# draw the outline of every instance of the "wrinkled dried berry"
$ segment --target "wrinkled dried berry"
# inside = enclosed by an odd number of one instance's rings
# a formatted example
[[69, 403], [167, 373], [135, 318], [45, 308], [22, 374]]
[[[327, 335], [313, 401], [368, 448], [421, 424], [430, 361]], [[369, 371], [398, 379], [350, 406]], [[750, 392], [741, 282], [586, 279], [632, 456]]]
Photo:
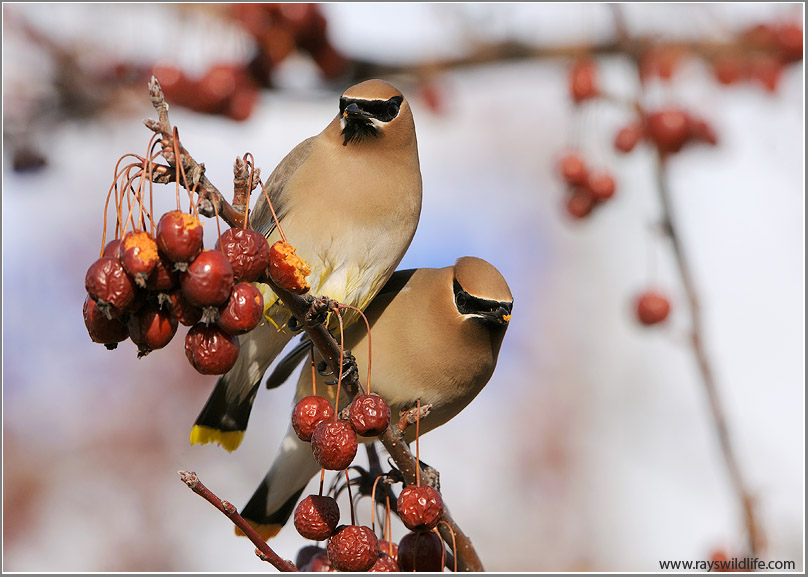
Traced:
[[392, 558], [396, 559], [398, 555], [398, 545], [394, 542], [381, 539], [379, 541], [380, 552], [388, 553]]
[[340, 527], [329, 540], [327, 546], [328, 557], [336, 570], [341, 571], [364, 572], [373, 566], [379, 555], [378, 539], [370, 528], [365, 526], [350, 525]]
[[253, 284], [241, 282], [235, 285], [227, 302], [219, 308], [216, 324], [224, 331], [234, 335], [244, 334], [254, 329], [260, 322], [263, 316], [263, 297], [260, 291]]
[[317, 425], [324, 421], [332, 420], [334, 416], [334, 411], [333, 407], [328, 400], [321, 396], [312, 395], [303, 398], [297, 402], [293, 410], [292, 417], [292, 425], [298, 437], [302, 440], [307, 442], [311, 441], [312, 435]]
[[202, 316], [202, 309], [193, 305], [186, 300], [181, 289], [177, 289], [168, 294], [168, 308], [171, 313], [179, 322], [185, 326], [192, 326], [198, 322]]
[[186, 336], [185, 347], [186, 356], [194, 368], [202, 374], [211, 375], [224, 374], [234, 366], [239, 354], [239, 344], [238, 337], [226, 333], [214, 325], [207, 326], [203, 323], [198, 323], [191, 328]]
[[220, 250], [228, 259], [233, 269], [235, 278], [244, 282], [253, 282], [259, 279], [270, 264], [270, 248], [266, 238], [260, 233], [254, 230], [239, 228], [231, 228], [224, 231], [216, 244], [216, 249]]
[[443, 546], [442, 540], [432, 531], [425, 532], [411, 532], [403, 536], [399, 542], [398, 564], [403, 572], [442, 572]]
[[382, 550], [377, 560], [374, 564], [368, 571], [371, 572], [400, 572], [401, 570], [395, 559], [387, 553]]
[[139, 356], [143, 356], [154, 350], [165, 347], [171, 340], [176, 332], [178, 325], [177, 320], [166, 310], [162, 310], [153, 304], [147, 303], [142, 309], [130, 317], [127, 326], [132, 341], [138, 346]]
[[349, 410], [351, 426], [358, 435], [365, 436], [377, 436], [386, 430], [390, 422], [391, 414], [389, 406], [380, 396], [373, 394], [357, 396], [351, 404]]
[[443, 503], [439, 492], [430, 486], [415, 486], [411, 485], [403, 489], [399, 496], [397, 503], [397, 509], [399, 516], [406, 527], [412, 531], [419, 531], [430, 530], [437, 525], [443, 513]]
[[201, 252], [203, 248], [203, 230], [201, 222], [196, 218], [179, 210], [175, 210], [164, 214], [157, 225], [156, 238], [159, 249], [173, 262], [180, 264], [179, 270], [183, 270], [186, 264], [194, 260]]
[[180, 274], [180, 284], [186, 299], [192, 304], [200, 307], [221, 305], [229, 298], [234, 282], [232, 267], [227, 259], [219, 250], [203, 250], [188, 267], [186, 271]]
[[173, 289], [178, 284], [178, 277], [177, 273], [174, 269], [174, 263], [168, 259], [165, 255], [159, 253], [159, 258], [146, 283], [146, 289], [156, 292], [167, 292]]
[[300, 571], [305, 572], [335, 572], [337, 571], [333, 566], [328, 556], [327, 551], [323, 549], [322, 552], [315, 555], [302, 567], [298, 566]]
[[118, 343], [127, 339], [129, 335], [126, 325], [116, 318], [109, 319], [99, 311], [97, 305], [88, 295], [84, 301], [83, 310], [85, 325], [92, 341], [106, 345], [111, 349], [116, 347]]
[[85, 287], [88, 293], [99, 306], [99, 310], [108, 318], [120, 316], [134, 302], [136, 286], [134, 281], [126, 272], [123, 266], [117, 258], [109, 257], [102, 257], [93, 263], [89, 268], [85, 277]]
[[146, 231], [136, 230], [125, 234], [119, 246], [119, 256], [121, 263], [127, 272], [135, 281], [140, 288], [146, 288], [146, 282], [159, 260], [157, 245], [153, 238]]
[[330, 470], [342, 470], [348, 467], [355, 457], [358, 446], [356, 434], [347, 422], [341, 421], [327, 421], [319, 423], [315, 428], [311, 439], [313, 455], [322, 468]]
[[305, 538], [318, 541], [322, 541], [329, 538], [334, 532], [339, 522], [340, 514], [338, 504], [332, 497], [316, 495], [310, 495], [299, 503], [294, 512], [294, 524], [299, 534]]
[[322, 547], [315, 545], [306, 545], [299, 550], [295, 559], [295, 565], [301, 572], [304, 566], [308, 564], [312, 560], [314, 556], [322, 554], [326, 556], [327, 560], [327, 551]]

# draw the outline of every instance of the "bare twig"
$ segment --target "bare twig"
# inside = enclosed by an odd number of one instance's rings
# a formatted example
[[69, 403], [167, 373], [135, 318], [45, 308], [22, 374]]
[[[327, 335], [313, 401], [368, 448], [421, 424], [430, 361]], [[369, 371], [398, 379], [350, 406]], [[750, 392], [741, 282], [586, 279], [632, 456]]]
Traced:
[[212, 504], [229, 518], [257, 547], [256, 553], [260, 559], [268, 562], [282, 572], [296, 572], [297, 568], [292, 562], [283, 559], [273, 551], [263, 539], [237, 511], [236, 507], [230, 503], [222, 500], [209, 490], [198, 478], [197, 473], [186, 471], [179, 471], [180, 478], [189, 488]]
[[[692, 326], [691, 341], [709, 404], [713, 422], [733, 488], [736, 492], [742, 508], [747, 532], [747, 543], [748, 551], [751, 556], [757, 556], [765, 546], [765, 538], [755, 511], [755, 502], [745, 483], [731, 440], [724, 409], [716, 385], [710, 360], [704, 345], [702, 321], [697, 290], [686, 254], [683, 249], [680, 236], [674, 222], [667, 177], [666, 155], [658, 153], [656, 170], [656, 180], [663, 212], [663, 228], [669, 236], [690, 309]], [[621, 6], [616, 4], [609, 4], [612, 9], [621, 52], [629, 56], [634, 63], [641, 80], [640, 70], [642, 51], [642, 44], [632, 39], [628, 32]], [[637, 97], [637, 109], [642, 111], [642, 93]], [[711, 53], [702, 47], [702, 53]]]

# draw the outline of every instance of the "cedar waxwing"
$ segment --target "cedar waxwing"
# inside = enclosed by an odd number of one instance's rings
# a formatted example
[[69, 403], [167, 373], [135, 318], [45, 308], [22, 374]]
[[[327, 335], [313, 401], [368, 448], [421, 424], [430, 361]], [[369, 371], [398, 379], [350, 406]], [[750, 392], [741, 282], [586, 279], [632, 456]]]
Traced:
[[[453, 266], [437, 269], [426, 268], [396, 272], [365, 311], [370, 327], [372, 354], [371, 392], [384, 398], [391, 407], [391, 419], [396, 422], [401, 411], [415, 407], [418, 400], [432, 405], [431, 411], [419, 424], [420, 433], [425, 433], [449, 421], [471, 402], [492, 376], [511, 314], [513, 299], [507, 283], [495, 267], [480, 258], [462, 257]], [[313, 456], [311, 444], [299, 440], [291, 424], [269, 471], [241, 513], [265, 539], [274, 537], [290, 517], [303, 490], [320, 468]], [[361, 320], [344, 332], [345, 347], [355, 356], [362, 382], [366, 380], [368, 361], [367, 327]], [[277, 386], [310, 351], [309, 341], [304, 341], [279, 363], [266, 384], [271, 388]], [[298, 383], [295, 401], [312, 394], [312, 372], [303, 369]], [[325, 386], [320, 375], [316, 391], [333, 403], [337, 386]], [[408, 444], [415, 439], [416, 426], [409, 426], [404, 434]], [[338, 411], [347, 406], [347, 399], [341, 395]], [[365, 443], [376, 438], [359, 438]]]
[[[422, 185], [414, 122], [408, 102], [394, 86], [381, 80], [369, 80], [349, 88], [339, 99], [339, 113], [321, 133], [302, 142], [285, 157], [269, 177], [266, 188], [287, 239], [312, 269], [308, 280], [312, 296], [325, 295], [344, 304], [364, 309], [392, 275], [410, 245], [419, 220], [422, 200]], [[212, 394], [197, 419], [189, 437], [193, 445], [215, 442], [230, 451], [238, 447], [242, 439], [256, 393], [264, 373], [294, 334], [285, 326], [291, 315], [264, 284], [265, 313], [273, 322], [265, 320], [254, 330], [240, 337], [240, 354], [234, 367], [219, 379]], [[262, 192], [249, 219], [252, 227], [265, 235], [271, 245], [281, 238]], [[347, 325], [360, 316], [353, 312], [344, 318]]]

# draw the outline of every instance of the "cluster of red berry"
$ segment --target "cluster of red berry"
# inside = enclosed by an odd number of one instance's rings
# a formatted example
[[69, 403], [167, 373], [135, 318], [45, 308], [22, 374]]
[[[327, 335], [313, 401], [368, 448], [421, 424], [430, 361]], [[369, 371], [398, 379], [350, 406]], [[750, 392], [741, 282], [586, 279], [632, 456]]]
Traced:
[[190, 327], [185, 340], [186, 357], [201, 374], [224, 374], [234, 365], [239, 353], [238, 336], [255, 328], [263, 317], [264, 303], [262, 294], [254, 284], [269, 267], [272, 253], [264, 236], [254, 230], [231, 228], [223, 231], [213, 250], [203, 248], [203, 227], [195, 216], [176, 210], [163, 214], [153, 235], [144, 230], [134, 230], [106, 244], [101, 257], [90, 266], [84, 279], [88, 295], [84, 304], [85, 324], [92, 340], [112, 349], [129, 337], [137, 346], [139, 357], [164, 347], [173, 339], [179, 324]]
[[[294, 513], [294, 524], [299, 534], [308, 539], [319, 541], [328, 540], [327, 548], [307, 547], [300, 551], [297, 566], [303, 571], [440, 571], [443, 566], [444, 551], [440, 537], [433, 531], [443, 515], [443, 503], [438, 491], [429, 486], [417, 484], [404, 488], [398, 497], [397, 506], [398, 515], [410, 532], [402, 538], [398, 546], [389, 541], [379, 540], [370, 526], [339, 525], [340, 513], [336, 500], [330, 496], [309, 495], [299, 503]], [[345, 420], [339, 419], [329, 400], [315, 394], [302, 398], [295, 406], [292, 413], [292, 425], [299, 438], [311, 444], [314, 457], [323, 469], [341, 471], [350, 466], [357, 452], [358, 436], [369, 437], [377, 436], [386, 430], [390, 422], [390, 408], [382, 398], [374, 394], [358, 395], [350, 405]]]
[[569, 152], [563, 156], [559, 162], [559, 173], [567, 185], [567, 193], [566, 208], [569, 215], [577, 219], [581, 219], [587, 217], [595, 207], [612, 198], [615, 192], [615, 182], [611, 174], [604, 170], [594, 171], [589, 168], [581, 155], [576, 152]]

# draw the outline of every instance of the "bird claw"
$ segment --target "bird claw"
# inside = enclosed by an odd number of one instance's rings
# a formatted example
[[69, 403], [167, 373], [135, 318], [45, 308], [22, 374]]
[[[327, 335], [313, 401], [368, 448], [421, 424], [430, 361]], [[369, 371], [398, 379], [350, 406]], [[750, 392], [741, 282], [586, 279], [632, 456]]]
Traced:
[[[343, 383], [348, 379], [353, 377], [358, 371], [355, 357], [347, 350], [345, 350], [343, 355], [342, 378]], [[324, 384], [329, 385], [334, 385], [338, 383], [338, 377], [329, 381], [324, 381]], [[320, 372], [320, 376], [333, 376], [334, 374], [333, 370], [328, 372]], [[326, 364], [322, 362], [317, 367], [319, 373], [321, 366]]]

